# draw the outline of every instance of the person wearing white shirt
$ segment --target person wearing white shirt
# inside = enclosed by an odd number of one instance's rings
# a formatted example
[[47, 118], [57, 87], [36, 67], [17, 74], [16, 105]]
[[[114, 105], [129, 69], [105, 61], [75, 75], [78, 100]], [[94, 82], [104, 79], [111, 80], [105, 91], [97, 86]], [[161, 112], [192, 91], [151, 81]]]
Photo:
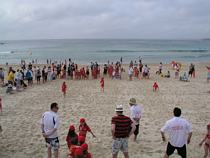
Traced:
[[165, 158], [169, 158], [169, 156], [173, 154], [175, 150], [177, 150], [179, 155], [183, 158], [186, 158], [187, 156], [186, 144], [189, 144], [192, 136], [192, 128], [190, 123], [185, 119], [180, 117], [181, 115], [181, 109], [177, 107], [175, 107], [173, 113], [174, 113], [174, 117], [165, 123], [165, 124], [161, 129], [162, 140], [166, 142], [165, 133], [168, 133], [169, 137], [169, 141], [167, 147], [166, 153], [164, 157]]
[[132, 66], [130, 66], [128, 70], [129, 80], [131, 81], [132, 80], [133, 72], [134, 71]]
[[134, 141], [135, 143], [137, 139], [137, 135], [139, 134], [139, 125], [142, 114], [142, 109], [138, 104], [137, 106], [136, 100], [135, 98], [131, 98], [129, 102], [130, 106], [130, 117], [132, 121], [133, 121], [136, 126], [136, 128], [134, 132]]
[[41, 123], [42, 134], [45, 139], [46, 143], [46, 145], [48, 148], [48, 158], [51, 158], [52, 156], [52, 151], [50, 150], [54, 149], [54, 154], [55, 158], [58, 158], [59, 142], [58, 135], [57, 131], [59, 126], [59, 118], [57, 114], [59, 108], [57, 103], [52, 103], [51, 106], [51, 111], [49, 111], [45, 112], [42, 116]]

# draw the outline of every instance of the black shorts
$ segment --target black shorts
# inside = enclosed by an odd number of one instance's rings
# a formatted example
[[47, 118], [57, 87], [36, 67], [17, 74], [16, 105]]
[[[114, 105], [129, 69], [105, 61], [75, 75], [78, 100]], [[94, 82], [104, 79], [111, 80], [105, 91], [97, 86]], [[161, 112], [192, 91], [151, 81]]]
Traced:
[[138, 135], [139, 133], [139, 125], [140, 124], [136, 125], [136, 128], [134, 132], [134, 135]]
[[178, 153], [182, 158], [186, 158], [187, 156], [186, 145], [185, 145], [182, 147], [175, 147], [173, 146], [169, 143], [168, 142], [166, 154], [169, 156], [173, 154], [176, 149]]

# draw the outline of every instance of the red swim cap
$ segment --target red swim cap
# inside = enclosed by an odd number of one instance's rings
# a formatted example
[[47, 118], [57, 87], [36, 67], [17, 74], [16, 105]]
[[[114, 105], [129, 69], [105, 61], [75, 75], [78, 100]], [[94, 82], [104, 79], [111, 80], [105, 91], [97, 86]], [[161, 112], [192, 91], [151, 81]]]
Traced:
[[88, 144], [85, 143], [81, 145], [81, 147], [83, 151], [87, 151], [88, 149]]
[[71, 131], [75, 131], [75, 129], [74, 125], [70, 125], [69, 130]]
[[80, 123], [85, 123], [85, 119], [83, 118], [81, 118], [80, 121]]
[[83, 156], [83, 152], [81, 148], [77, 148], [74, 153], [75, 156]]

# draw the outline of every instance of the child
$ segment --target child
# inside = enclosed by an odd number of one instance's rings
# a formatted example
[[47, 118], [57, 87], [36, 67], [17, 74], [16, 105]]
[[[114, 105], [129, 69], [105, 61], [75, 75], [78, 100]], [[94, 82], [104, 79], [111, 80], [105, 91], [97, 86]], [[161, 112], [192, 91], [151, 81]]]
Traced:
[[160, 88], [159, 87], [157, 83], [158, 82], [154, 82], [153, 87], [153, 91], [158, 91], [156, 90]]
[[79, 132], [79, 136], [83, 136], [86, 137], [87, 132], [90, 132], [94, 138], [95, 137], [96, 137], [93, 133], [90, 128], [86, 123], [86, 122], [84, 118], [81, 118], [80, 121]]
[[74, 125], [72, 125], [69, 127], [69, 131], [67, 136], [66, 139], [67, 144], [69, 149], [71, 148], [71, 145], [77, 145], [78, 143], [78, 135], [76, 134]]
[[65, 80], [62, 85], [62, 90], [64, 98], [66, 95], [67, 86], [65, 82]]
[[208, 124], [207, 127], [207, 133], [205, 137], [200, 143], [199, 145], [202, 146], [202, 145], [205, 141], [204, 148], [205, 151], [204, 158], [206, 158], [208, 157], [208, 154], [210, 154], [210, 124]]
[[91, 154], [88, 152], [88, 144], [84, 143], [85, 144], [81, 145], [81, 147], [83, 151], [84, 158], [92, 158]]
[[2, 114], [2, 99], [0, 97], [0, 110]]
[[102, 77], [100, 82], [101, 88], [101, 89], [104, 93], [104, 77]]

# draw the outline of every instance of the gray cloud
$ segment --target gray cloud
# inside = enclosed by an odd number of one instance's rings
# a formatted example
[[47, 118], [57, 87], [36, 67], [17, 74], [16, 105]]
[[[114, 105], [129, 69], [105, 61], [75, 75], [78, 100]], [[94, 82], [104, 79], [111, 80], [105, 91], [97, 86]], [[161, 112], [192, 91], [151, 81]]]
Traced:
[[0, 0], [0, 31], [1, 39], [22, 39], [45, 38], [203, 38], [210, 37], [210, 12], [209, 8], [210, 4], [210, 0], [129, 0], [52, 0]]

